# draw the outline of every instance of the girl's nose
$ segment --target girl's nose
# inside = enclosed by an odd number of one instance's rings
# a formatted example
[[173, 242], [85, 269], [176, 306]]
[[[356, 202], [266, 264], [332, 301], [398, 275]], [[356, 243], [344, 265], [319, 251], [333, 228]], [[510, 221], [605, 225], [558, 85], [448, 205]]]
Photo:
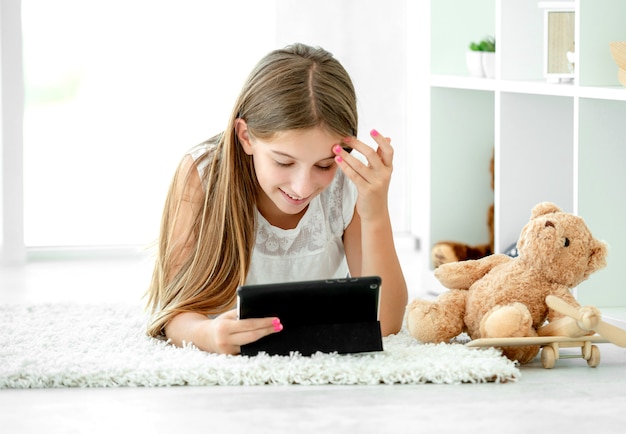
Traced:
[[294, 194], [298, 195], [299, 198], [305, 198], [311, 195], [315, 191], [313, 179], [310, 172], [306, 170], [301, 170], [292, 181], [292, 189]]

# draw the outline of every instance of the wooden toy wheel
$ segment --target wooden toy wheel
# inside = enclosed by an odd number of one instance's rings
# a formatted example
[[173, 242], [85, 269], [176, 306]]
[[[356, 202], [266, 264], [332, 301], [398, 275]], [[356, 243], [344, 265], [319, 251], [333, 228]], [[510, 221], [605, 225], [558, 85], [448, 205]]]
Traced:
[[599, 365], [600, 363], [600, 352], [599, 348], [595, 345], [592, 345], [591, 348], [590, 355], [589, 359], [587, 359], [588, 366], [591, 367], [595, 367]]
[[554, 367], [557, 358], [555, 350], [550, 346], [544, 346], [541, 351], [541, 358], [542, 366], [547, 369], [550, 369]]

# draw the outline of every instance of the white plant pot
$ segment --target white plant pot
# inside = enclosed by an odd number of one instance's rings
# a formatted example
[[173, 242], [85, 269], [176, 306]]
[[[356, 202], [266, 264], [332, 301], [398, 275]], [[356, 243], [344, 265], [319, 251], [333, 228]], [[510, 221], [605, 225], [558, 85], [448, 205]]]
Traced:
[[495, 78], [495, 52], [483, 52], [482, 59], [482, 63], [484, 75], [488, 78]]
[[485, 76], [483, 68], [482, 57], [483, 52], [477, 51], [470, 51], [472, 50], [466, 52], [466, 62], [469, 74], [473, 77], [483, 77]]

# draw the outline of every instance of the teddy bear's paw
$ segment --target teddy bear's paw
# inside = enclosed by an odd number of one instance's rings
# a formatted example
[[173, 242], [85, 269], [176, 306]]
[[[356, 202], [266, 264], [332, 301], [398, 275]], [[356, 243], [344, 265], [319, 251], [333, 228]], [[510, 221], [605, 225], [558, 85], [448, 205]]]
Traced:
[[436, 309], [433, 302], [422, 300], [414, 300], [407, 306], [406, 319], [406, 323], [407, 329], [411, 335], [421, 342], [431, 342], [436, 341], [437, 330], [435, 326], [433, 317], [436, 316]]
[[486, 314], [481, 321], [480, 326], [480, 333], [482, 338], [517, 337], [532, 336], [537, 335], [532, 328], [532, 317], [527, 307], [521, 303], [516, 302], [509, 305], [495, 307]]
[[501, 348], [503, 355], [509, 359], [515, 361], [519, 362], [521, 364], [526, 364], [532, 361], [536, 357], [540, 350], [540, 346], [536, 345], [532, 346], [525, 346], [505, 347]]
[[435, 302], [420, 300], [414, 300], [407, 306], [406, 319], [406, 323], [407, 329], [412, 336], [420, 342], [431, 343], [447, 342], [461, 333], [463, 328], [462, 317], [455, 312]]
[[431, 258], [434, 268], [447, 263], [460, 261], [460, 259], [454, 246], [450, 243], [445, 242], [441, 242], [434, 245], [431, 251]]

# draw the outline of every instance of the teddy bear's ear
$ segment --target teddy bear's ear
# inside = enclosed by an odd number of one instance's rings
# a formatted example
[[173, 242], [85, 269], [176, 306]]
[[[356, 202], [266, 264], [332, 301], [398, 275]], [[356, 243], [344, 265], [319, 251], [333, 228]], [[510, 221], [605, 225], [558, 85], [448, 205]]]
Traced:
[[550, 202], [543, 202], [536, 205], [533, 209], [531, 213], [531, 219], [533, 219], [546, 214], [552, 213], [561, 212], [561, 209], [556, 205]]
[[597, 240], [594, 240], [594, 243], [591, 249], [588, 266], [589, 270], [587, 274], [588, 275], [597, 270], [604, 268], [606, 265], [606, 258], [608, 254], [608, 248], [605, 242]]

